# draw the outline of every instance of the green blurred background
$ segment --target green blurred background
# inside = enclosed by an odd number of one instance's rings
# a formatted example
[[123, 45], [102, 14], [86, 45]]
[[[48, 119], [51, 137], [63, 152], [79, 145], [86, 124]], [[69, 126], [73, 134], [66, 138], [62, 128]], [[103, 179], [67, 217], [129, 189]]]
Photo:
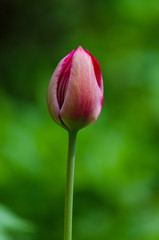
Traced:
[[0, 240], [63, 240], [64, 199], [65, 189], [67, 147], [67, 132], [54, 123], [49, 116], [46, 104], [46, 96], [48, 84], [52, 74], [58, 62], [73, 49], [81, 45], [84, 49], [88, 49], [98, 60], [101, 66], [105, 86], [104, 103], [102, 112], [97, 122], [91, 126], [80, 131], [77, 140], [75, 175], [74, 206], [73, 240], [159, 240], [159, 0], [75, 0], [50, 0], [42, 1], [2, 0], [0, 12], [0, 79], [1, 83], [0, 94]]

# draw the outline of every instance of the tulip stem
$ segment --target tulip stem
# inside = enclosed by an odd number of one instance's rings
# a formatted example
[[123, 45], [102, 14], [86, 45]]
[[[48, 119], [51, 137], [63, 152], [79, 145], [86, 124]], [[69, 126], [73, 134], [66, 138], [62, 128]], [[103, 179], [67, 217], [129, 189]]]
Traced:
[[68, 150], [67, 169], [67, 173], [66, 186], [65, 205], [65, 210], [64, 229], [64, 240], [72, 240], [72, 222], [73, 204], [73, 194], [74, 176], [74, 170], [75, 156], [75, 152], [76, 138], [77, 132], [73, 131], [69, 131], [69, 143]]

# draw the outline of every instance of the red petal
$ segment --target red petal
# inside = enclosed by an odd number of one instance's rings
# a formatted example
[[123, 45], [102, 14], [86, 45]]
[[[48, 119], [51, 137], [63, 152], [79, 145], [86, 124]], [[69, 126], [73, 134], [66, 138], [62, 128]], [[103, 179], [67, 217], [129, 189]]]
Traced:
[[72, 51], [65, 60], [62, 66], [62, 68], [59, 78], [57, 88], [57, 98], [60, 109], [61, 109], [62, 106], [64, 101], [65, 95], [67, 90], [68, 82], [70, 74], [70, 71], [72, 58], [74, 51]]
[[99, 86], [101, 90], [103, 90], [102, 87], [103, 89], [102, 78], [101, 69], [99, 64], [96, 58], [91, 54], [90, 54], [88, 50], [85, 50], [86, 53], [90, 55], [93, 65], [95, 74], [97, 80], [98, 86]]

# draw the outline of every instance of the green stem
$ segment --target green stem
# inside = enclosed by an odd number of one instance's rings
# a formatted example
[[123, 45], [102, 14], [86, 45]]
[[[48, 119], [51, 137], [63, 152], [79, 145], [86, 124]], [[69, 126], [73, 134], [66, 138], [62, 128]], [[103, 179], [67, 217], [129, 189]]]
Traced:
[[67, 170], [67, 174], [66, 187], [65, 206], [65, 211], [64, 230], [64, 240], [72, 240], [72, 221], [73, 203], [73, 194], [74, 176], [74, 170], [75, 154], [75, 150], [76, 138], [77, 132], [70, 131], [69, 134], [69, 144], [68, 151]]

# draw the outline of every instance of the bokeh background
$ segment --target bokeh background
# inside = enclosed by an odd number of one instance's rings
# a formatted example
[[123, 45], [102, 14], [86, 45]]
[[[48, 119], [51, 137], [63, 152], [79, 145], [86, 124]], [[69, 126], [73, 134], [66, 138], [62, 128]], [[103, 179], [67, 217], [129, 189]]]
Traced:
[[80, 240], [159, 240], [159, 0], [75, 0], [48, 0], [44, 1], [28, 0], [2, 0], [0, 11], [0, 122], [0, 240], [63, 240], [63, 232], [64, 204], [68, 136], [67, 132], [54, 123], [49, 116], [46, 104], [46, 96], [48, 84], [52, 74], [58, 62], [73, 49], [80, 45], [91, 52], [98, 60], [101, 66], [105, 89], [103, 110], [97, 122], [91, 126], [80, 131], [77, 141], [75, 175], [73, 233], [73, 239]]

